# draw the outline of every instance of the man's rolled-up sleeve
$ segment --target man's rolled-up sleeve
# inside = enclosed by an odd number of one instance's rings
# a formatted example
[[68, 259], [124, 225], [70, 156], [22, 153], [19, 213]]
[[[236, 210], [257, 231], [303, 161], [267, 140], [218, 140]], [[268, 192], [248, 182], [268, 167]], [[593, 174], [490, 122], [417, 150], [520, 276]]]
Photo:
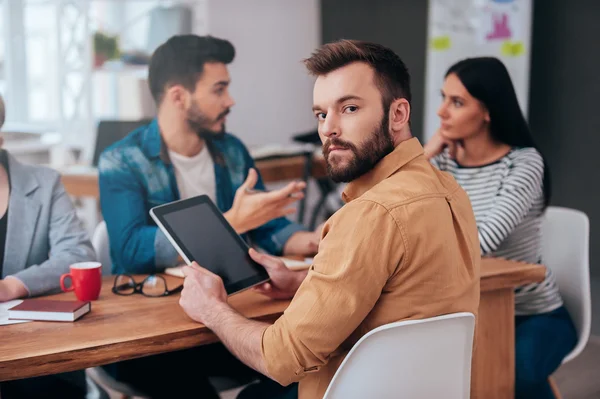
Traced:
[[402, 268], [405, 250], [405, 243], [400, 225], [384, 207], [376, 203], [364, 200], [355, 200], [348, 204], [325, 225], [323, 238], [313, 265], [287, 310], [274, 324], [266, 329], [262, 338], [262, 353], [269, 376], [281, 384], [286, 385], [300, 380], [308, 373], [319, 371], [321, 367], [327, 364], [331, 356], [358, 327], [375, 305], [388, 279]]

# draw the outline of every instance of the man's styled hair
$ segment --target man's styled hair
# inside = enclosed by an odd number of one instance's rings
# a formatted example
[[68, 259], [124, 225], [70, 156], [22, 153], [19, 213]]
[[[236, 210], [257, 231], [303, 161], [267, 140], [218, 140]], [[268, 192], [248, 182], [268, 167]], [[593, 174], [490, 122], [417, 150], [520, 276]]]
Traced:
[[375, 82], [382, 95], [384, 110], [388, 108], [395, 99], [404, 98], [411, 103], [410, 77], [407, 67], [397, 54], [387, 47], [374, 43], [355, 40], [341, 40], [336, 42], [325, 44], [319, 48], [304, 62], [310, 74], [316, 76], [322, 76], [354, 62], [362, 62], [371, 66], [375, 73]]
[[195, 91], [195, 86], [203, 71], [204, 63], [216, 62], [227, 64], [231, 63], [235, 56], [235, 49], [229, 41], [209, 36], [179, 35], [172, 37], [156, 49], [151, 58], [149, 68], [149, 85], [151, 93], [157, 105], [161, 103], [166, 89], [173, 85], [181, 85], [191, 92]]

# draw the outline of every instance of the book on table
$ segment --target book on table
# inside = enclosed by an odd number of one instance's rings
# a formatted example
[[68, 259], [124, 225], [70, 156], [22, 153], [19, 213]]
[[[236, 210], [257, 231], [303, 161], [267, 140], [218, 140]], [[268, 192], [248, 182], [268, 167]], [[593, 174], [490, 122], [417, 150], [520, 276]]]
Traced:
[[36, 299], [25, 299], [23, 302], [9, 309], [8, 310], [8, 319], [25, 320], [54, 321], [75, 321], [91, 310], [91, 302], [87, 301], [80, 301], [72, 300], [68, 301], [60, 300]]

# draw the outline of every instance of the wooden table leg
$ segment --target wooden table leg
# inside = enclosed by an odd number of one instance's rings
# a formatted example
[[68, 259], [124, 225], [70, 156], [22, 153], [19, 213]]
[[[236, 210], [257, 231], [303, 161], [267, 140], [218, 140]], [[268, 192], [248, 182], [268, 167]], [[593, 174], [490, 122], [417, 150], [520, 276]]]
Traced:
[[482, 292], [480, 302], [476, 332], [476, 341], [473, 355], [472, 370], [471, 399], [514, 399], [515, 354], [514, 356], [514, 292], [512, 288], [492, 291]]

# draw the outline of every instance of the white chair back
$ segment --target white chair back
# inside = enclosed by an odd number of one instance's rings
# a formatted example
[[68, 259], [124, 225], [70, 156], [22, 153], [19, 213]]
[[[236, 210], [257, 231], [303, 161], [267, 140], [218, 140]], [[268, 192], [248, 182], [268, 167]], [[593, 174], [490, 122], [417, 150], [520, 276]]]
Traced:
[[111, 259], [110, 252], [109, 238], [107, 228], [105, 221], [101, 221], [96, 227], [93, 234], [92, 239], [92, 244], [95, 250], [97, 257], [98, 262], [102, 263], [102, 275], [110, 275], [112, 270], [112, 263]]
[[336, 373], [330, 384], [324, 397], [325, 399], [404, 398], [423, 398], [468, 399], [470, 395], [471, 362], [475, 319], [472, 313], [456, 313], [420, 320], [412, 320], [393, 323], [376, 328], [361, 338], [351, 350]]
[[589, 220], [586, 214], [577, 210], [559, 207], [548, 207], [542, 224], [542, 261], [555, 274], [560, 293], [578, 332], [578, 344], [563, 361], [563, 363], [570, 361], [582, 352], [589, 338], [591, 326], [591, 300], [589, 262]]

